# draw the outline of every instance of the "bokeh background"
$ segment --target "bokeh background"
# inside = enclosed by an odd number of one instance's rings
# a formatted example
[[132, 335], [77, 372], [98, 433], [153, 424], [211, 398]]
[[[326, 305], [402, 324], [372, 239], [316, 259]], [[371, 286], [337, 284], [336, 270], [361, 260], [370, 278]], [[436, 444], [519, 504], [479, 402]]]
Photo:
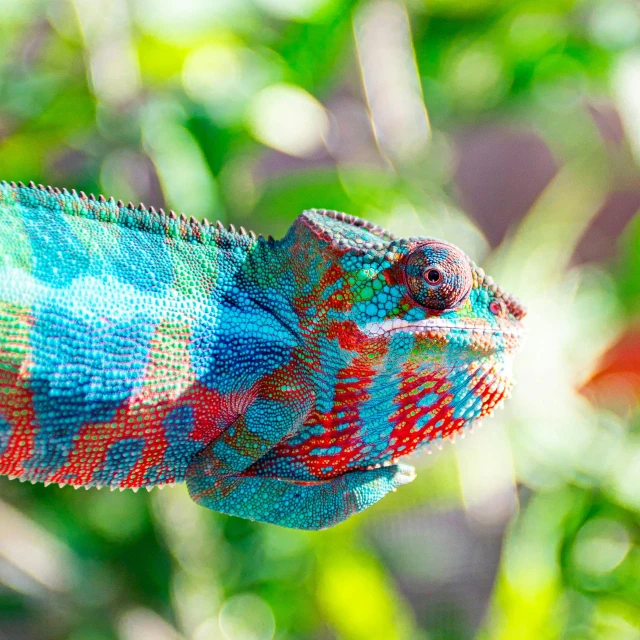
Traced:
[[527, 342], [515, 366], [519, 385], [507, 408], [454, 446], [415, 458], [419, 479], [356, 518], [325, 533], [296, 532], [207, 512], [189, 501], [185, 487], [142, 493], [47, 488], [0, 479], [0, 639], [5, 640], [277, 640], [638, 639], [640, 633], [640, 217], [640, 4], [634, 0], [89, 0], [0, 0], [0, 178], [63, 186], [184, 212], [280, 236], [304, 207], [337, 208], [372, 220], [402, 235], [434, 235], [458, 244], [530, 307]]

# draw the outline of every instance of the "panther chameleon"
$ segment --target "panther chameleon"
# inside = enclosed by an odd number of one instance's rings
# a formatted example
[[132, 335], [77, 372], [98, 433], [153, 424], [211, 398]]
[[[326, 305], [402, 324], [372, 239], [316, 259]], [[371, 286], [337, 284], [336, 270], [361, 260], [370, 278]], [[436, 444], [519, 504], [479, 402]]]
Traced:
[[512, 387], [512, 357], [520, 342], [525, 307], [495, 284], [455, 246], [429, 237], [398, 238], [370, 222], [336, 211], [310, 210], [300, 214], [281, 241], [148, 208], [40, 185], [0, 184], [0, 474], [23, 480], [88, 487], [145, 488], [185, 481], [194, 502], [219, 512], [289, 527], [318, 530], [341, 522], [414, 478], [414, 469], [397, 459], [452, 435], [492, 412]]

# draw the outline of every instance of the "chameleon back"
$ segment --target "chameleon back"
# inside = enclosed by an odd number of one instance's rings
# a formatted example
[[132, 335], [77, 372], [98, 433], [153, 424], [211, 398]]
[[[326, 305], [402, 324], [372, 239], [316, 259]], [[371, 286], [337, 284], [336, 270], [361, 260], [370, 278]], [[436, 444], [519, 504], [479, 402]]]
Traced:
[[[206, 348], [228, 319], [225, 292], [250, 251], [257, 247], [256, 238], [207, 227], [186, 218], [127, 207], [120, 203], [49, 189], [0, 184], [0, 473], [32, 480], [88, 485], [135, 486], [181, 481], [192, 454], [217, 435], [220, 427], [219, 385], [207, 385], [207, 377], [225, 377], [225, 357], [216, 359], [216, 352], [225, 351], [224, 339], [217, 348]], [[264, 327], [250, 310], [242, 317]], [[260, 377], [260, 367], [253, 367], [253, 376]], [[204, 352], [210, 357], [197, 359]]]

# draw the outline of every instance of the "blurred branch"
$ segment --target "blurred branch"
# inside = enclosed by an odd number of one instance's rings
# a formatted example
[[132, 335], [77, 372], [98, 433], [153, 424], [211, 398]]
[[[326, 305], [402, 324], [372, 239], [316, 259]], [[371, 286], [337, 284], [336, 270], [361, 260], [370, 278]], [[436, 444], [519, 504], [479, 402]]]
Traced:
[[376, 139], [382, 154], [392, 163], [408, 164], [423, 152], [429, 141], [431, 133], [429, 120], [423, 99], [421, 84], [416, 63], [408, 14], [403, 4], [392, 0], [377, 0], [372, 3], [364, 4], [354, 17], [354, 28], [359, 64]]
[[[510, 241], [491, 258], [491, 268], [496, 268], [507, 280], [507, 286], [514, 286], [521, 291], [526, 291], [527, 283], [535, 282], [537, 287], [556, 281], [559, 275], [564, 273], [569, 266], [570, 260], [579, 241], [603, 203], [608, 189], [607, 177], [599, 159], [590, 157], [582, 162], [565, 165], [543, 192]], [[528, 260], [523, 264], [524, 256]]]
[[131, 38], [129, 13], [126, 0], [111, 0], [107, 2], [97, 2], [93, 0], [72, 0], [76, 12], [87, 51], [91, 83], [96, 97], [113, 108], [117, 108], [131, 101], [139, 93], [140, 83], [137, 55]]
[[147, 609], [138, 608], [127, 611], [121, 617], [118, 624], [118, 628], [121, 640], [185, 640], [181, 635], [159, 616], [152, 611]]
[[[34, 588], [32, 581], [47, 590], [60, 593], [68, 592], [71, 588], [78, 571], [78, 562], [72, 550], [19, 511], [3, 501], [0, 501], [0, 555], [29, 579], [14, 578], [8, 586], [32, 595]], [[5, 577], [0, 572], [0, 581], [5, 581]]]

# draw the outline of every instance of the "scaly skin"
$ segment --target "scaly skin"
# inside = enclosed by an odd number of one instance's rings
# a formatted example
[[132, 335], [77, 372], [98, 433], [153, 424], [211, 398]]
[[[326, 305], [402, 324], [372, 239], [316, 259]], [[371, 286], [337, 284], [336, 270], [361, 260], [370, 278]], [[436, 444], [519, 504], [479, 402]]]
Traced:
[[425, 238], [396, 239], [381, 228], [345, 214], [315, 210], [301, 214], [282, 241], [267, 240], [175, 216], [55, 189], [0, 183], [0, 474], [38, 482], [130, 488], [186, 481], [193, 500], [216, 511], [290, 527], [316, 529], [331, 526], [375, 503], [388, 492], [413, 479], [413, 468], [397, 463], [397, 458], [460, 430], [490, 412], [511, 390], [511, 357], [518, 346], [523, 309], [452, 245]]

